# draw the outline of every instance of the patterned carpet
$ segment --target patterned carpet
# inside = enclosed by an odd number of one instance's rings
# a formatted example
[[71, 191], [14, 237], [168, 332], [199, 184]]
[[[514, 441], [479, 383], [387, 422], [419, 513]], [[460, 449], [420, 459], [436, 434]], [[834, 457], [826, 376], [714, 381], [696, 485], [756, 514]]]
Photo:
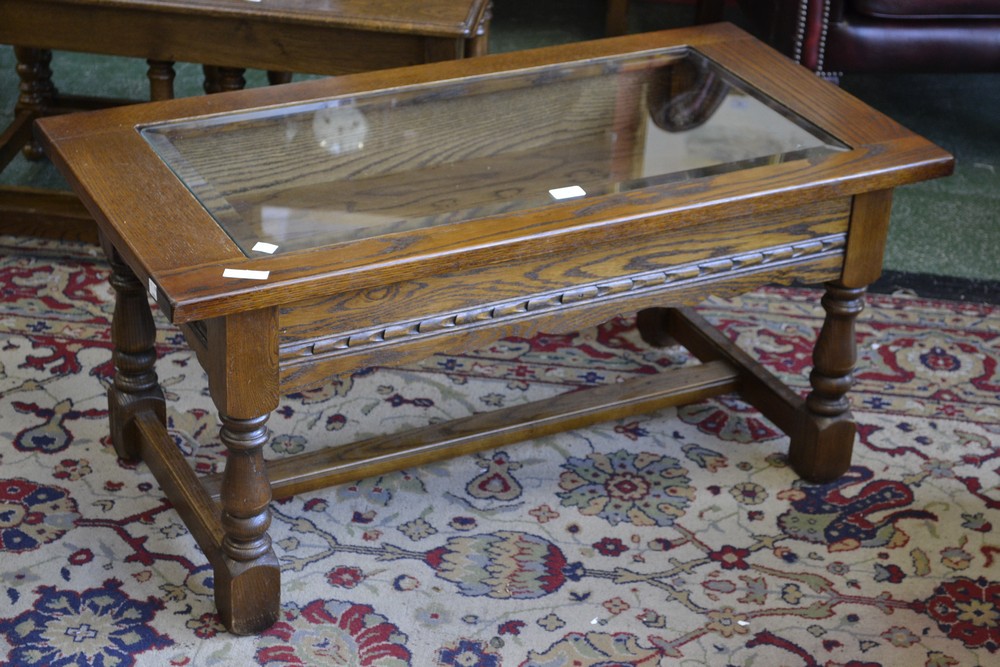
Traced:
[[[1000, 657], [1000, 468], [1000, 309], [995, 306], [873, 295], [859, 325], [860, 361], [854, 404], [861, 431], [851, 472], [834, 484], [802, 485], [784, 462], [785, 438], [748, 406], [729, 396], [275, 502], [271, 532], [283, 569], [283, 619], [262, 637], [236, 638], [221, 629], [213, 608], [211, 571], [144, 466], [119, 464], [107, 439], [104, 388], [110, 377], [110, 297], [104, 262], [93, 247], [0, 237], [0, 439], [0, 653], [6, 665], [334, 665], [483, 667], [665, 665], [996, 665]], [[401, 369], [369, 369], [316, 392], [288, 396], [272, 420], [271, 457], [544, 397], [689, 361], [682, 349], [651, 350], [642, 345], [627, 318], [579, 334], [504, 340], [479, 353], [436, 357]], [[702, 312], [788, 382], [804, 391], [812, 339], [820, 320], [815, 289], [768, 289], [704, 304]], [[178, 332], [160, 321], [158, 371], [167, 394], [170, 431], [198, 471], [216, 470], [221, 459], [216, 422], [202, 372]]]

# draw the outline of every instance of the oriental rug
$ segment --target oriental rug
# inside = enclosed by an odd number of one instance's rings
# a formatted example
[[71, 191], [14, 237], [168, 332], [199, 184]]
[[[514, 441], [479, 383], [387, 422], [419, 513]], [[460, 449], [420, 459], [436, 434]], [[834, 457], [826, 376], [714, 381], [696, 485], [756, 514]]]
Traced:
[[[851, 470], [840, 480], [826, 485], [804, 485], [785, 463], [787, 439], [747, 404], [727, 396], [352, 483], [274, 503], [271, 533], [283, 570], [282, 619], [261, 636], [240, 638], [223, 631], [213, 606], [211, 570], [144, 465], [119, 463], [107, 438], [105, 386], [109, 383], [111, 298], [105, 261], [93, 246], [0, 236], [0, 661], [11, 666], [106, 665], [321, 665], [482, 667], [672, 665], [966, 666], [999, 664], [1000, 647], [1000, 313], [996, 306], [872, 294], [858, 326], [859, 362], [853, 403], [860, 430]], [[271, 419], [270, 458], [331, 442], [347, 442], [693, 362], [682, 348], [651, 349], [641, 343], [628, 316], [576, 334], [503, 340], [475, 353], [435, 356], [403, 368], [367, 368], [316, 391], [288, 396]], [[700, 305], [701, 312], [795, 389], [806, 393], [811, 346], [822, 319], [815, 288], [769, 288]], [[169, 432], [198, 472], [216, 471], [224, 459], [204, 375], [179, 332], [158, 318], [158, 373], [168, 398]]]

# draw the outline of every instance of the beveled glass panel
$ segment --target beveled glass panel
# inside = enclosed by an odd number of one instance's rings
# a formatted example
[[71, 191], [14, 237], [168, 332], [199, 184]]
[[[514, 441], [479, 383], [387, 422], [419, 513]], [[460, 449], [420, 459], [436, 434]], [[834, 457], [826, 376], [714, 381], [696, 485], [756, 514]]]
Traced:
[[156, 151], [249, 257], [275, 248], [281, 252], [548, 206], [565, 199], [592, 197], [844, 150], [843, 144], [754, 91], [693, 50], [681, 49], [652, 55], [611, 58], [588, 63], [402, 89], [146, 127], [140, 130]]

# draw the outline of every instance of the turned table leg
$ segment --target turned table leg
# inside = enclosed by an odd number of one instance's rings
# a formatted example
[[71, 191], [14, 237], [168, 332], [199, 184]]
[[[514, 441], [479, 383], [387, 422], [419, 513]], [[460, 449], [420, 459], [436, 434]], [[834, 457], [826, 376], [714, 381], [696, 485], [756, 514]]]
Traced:
[[856, 426], [850, 411], [850, 403], [847, 394], [853, 383], [853, 372], [856, 361], [855, 320], [864, 307], [864, 288], [848, 288], [839, 283], [828, 283], [822, 302], [826, 316], [813, 352], [814, 367], [810, 375], [811, 392], [805, 401], [806, 415], [800, 433], [792, 435], [789, 453], [789, 460], [794, 469], [805, 479], [818, 482], [829, 481], [842, 475], [849, 468], [856, 432]]
[[856, 353], [854, 323], [863, 306], [864, 288], [851, 288], [839, 283], [829, 283], [822, 302], [827, 314], [814, 349], [814, 368], [810, 376], [812, 391], [805, 400], [781, 382], [768, 370], [690, 309], [649, 308], [639, 313], [636, 325], [644, 341], [652, 346], [664, 346], [679, 342], [703, 362], [726, 360], [739, 372], [741, 396], [771, 420], [790, 437], [789, 462], [803, 479], [814, 482], [830, 481], [842, 475], [849, 468], [856, 431], [847, 394], [852, 384]]
[[116, 296], [111, 333], [113, 346], [112, 356], [115, 372], [112, 386], [108, 389], [109, 417], [112, 442], [119, 457], [132, 461], [139, 460], [139, 436], [135, 429], [135, 416], [146, 411], [154, 413], [160, 422], [165, 424], [165, 400], [155, 372], [156, 351], [155, 346], [156, 331], [145, 290], [131, 270], [112, 249], [108, 254], [112, 270], [110, 281]]
[[[112, 268], [110, 281], [116, 295], [112, 331], [115, 378], [108, 392], [111, 438], [119, 457], [138, 461], [141, 451], [149, 453], [148, 463], [214, 565], [215, 599], [223, 622], [234, 634], [253, 634], [265, 630], [277, 620], [280, 606], [280, 569], [269, 535], [271, 490], [263, 457], [263, 447], [268, 440], [267, 419], [277, 403], [276, 311], [267, 310], [208, 321], [207, 332], [213, 354], [207, 368], [210, 390], [222, 421], [220, 437], [228, 452], [222, 483], [220, 509], [198, 486], [198, 482], [166, 433], [165, 402], [155, 371], [155, 328], [145, 288], [109, 243], [104, 245]], [[149, 414], [157, 421], [151, 426]]]
[[208, 65], [203, 65], [203, 72], [204, 76], [203, 89], [208, 94], [212, 94], [229, 91], [242, 90], [245, 86], [246, 82], [244, 77], [245, 69], [243, 68], [224, 67]]
[[221, 439], [229, 453], [224, 472], [221, 493], [223, 538], [222, 545], [225, 567], [215, 573], [215, 598], [223, 622], [234, 634], [254, 634], [272, 625], [277, 619], [280, 596], [280, 568], [267, 531], [271, 521], [268, 505], [272, 498], [261, 449], [268, 440], [266, 425], [268, 415], [250, 419], [235, 419], [222, 415]]
[[880, 276], [891, 211], [892, 190], [878, 190], [854, 196], [843, 267], [839, 280], [827, 284], [822, 302], [826, 315], [813, 354], [814, 368], [810, 376], [812, 391], [805, 400], [804, 415], [800, 427], [791, 433], [789, 460], [796, 472], [809, 481], [824, 482], [835, 479], [849, 469], [856, 431], [847, 394], [853, 382], [854, 367], [857, 359], [855, 329], [855, 320], [864, 307], [863, 296], [866, 287]]
[[279, 85], [291, 83], [293, 79], [293, 73], [291, 72], [268, 70], [266, 75], [269, 85]]
[[[57, 92], [52, 80], [52, 73], [50, 66], [52, 55], [52, 50], [15, 46], [14, 51], [17, 62], [16, 70], [20, 80], [18, 101], [15, 106], [15, 115], [28, 112], [37, 117], [42, 116], [51, 104]], [[44, 155], [41, 146], [33, 140], [23, 147], [23, 155], [30, 160], [40, 160]]]
[[155, 101], [174, 99], [174, 82], [176, 75], [173, 62], [149, 59], [147, 62], [148, 66], [147, 75], [150, 85], [150, 100]]
[[278, 403], [277, 309], [265, 309], [205, 321], [210, 358], [205, 359], [210, 391], [222, 422], [220, 437], [228, 452], [221, 489], [222, 562], [216, 564], [214, 575], [216, 604], [224, 624], [235, 634], [255, 634], [271, 626], [278, 618], [280, 607], [280, 568], [269, 537], [271, 489], [263, 456], [263, 447], [268, 442], [267, 419]]

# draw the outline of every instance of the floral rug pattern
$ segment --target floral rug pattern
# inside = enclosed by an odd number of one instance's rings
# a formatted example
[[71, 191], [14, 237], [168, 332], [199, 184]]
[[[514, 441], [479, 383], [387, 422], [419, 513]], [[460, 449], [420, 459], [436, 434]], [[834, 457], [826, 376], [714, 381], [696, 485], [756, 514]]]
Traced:
[[[144, 465], [119, 463], [108, 441], [105, 388], [111, 376], [107, 265], [93, 246], [0, 237], [0, 664], [15, 666], [94, 665], [309, 665], [515, 667], [639, 665], [992, 665], [1000, 661], [1000, 392], [1000, 312], [995, 306], [872, 295], [859, 323], [859, 363], [853, 401], [860, 432], [850, 472], [826, 486], [803, 484], [785, 464], [786, 439], [773, 425], [733, 395], [275, 501], [271, 533], [282, 568], [282, 619], [260, 637], [234, 637], [223, 630], [214, 611], [211, 570]], [[508, 339], [473, 353], [435, 357], [398, 369], [365, 369], [316, 391], [287, 396], [270, 421], [269, 458], [501, 407], [692, 362], [682, 348], [652, 349], [641, 343], [628, 316], [577, 334]], [[817, 289], [770, 288], [700, 306], [703, 314], [797, 390], [806, 392], [812, 342], [821, 321]], [[222, 460], [217, 423], [202, 371], [178, 332], [158, 317], [158, 374], [168, 398], [169, 430], [198, 472], [216, 471]]]

